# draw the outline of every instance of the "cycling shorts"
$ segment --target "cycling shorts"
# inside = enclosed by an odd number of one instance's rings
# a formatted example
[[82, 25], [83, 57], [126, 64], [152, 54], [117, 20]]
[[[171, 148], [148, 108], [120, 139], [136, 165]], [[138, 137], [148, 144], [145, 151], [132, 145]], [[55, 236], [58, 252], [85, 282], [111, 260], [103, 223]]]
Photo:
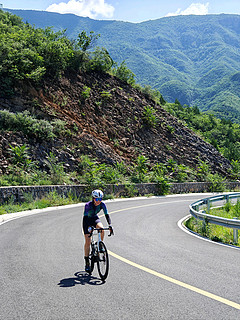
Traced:
[[96, 215], [94, 217], [90, 217], [86, 216], [83, 217], [83, 228], [84, 234], [89, 234], [88, 230], [88, 226], [89, 227], [91, 226], [96, 227], [96, 225], [100, 222], [101, 222], [100, 218]]

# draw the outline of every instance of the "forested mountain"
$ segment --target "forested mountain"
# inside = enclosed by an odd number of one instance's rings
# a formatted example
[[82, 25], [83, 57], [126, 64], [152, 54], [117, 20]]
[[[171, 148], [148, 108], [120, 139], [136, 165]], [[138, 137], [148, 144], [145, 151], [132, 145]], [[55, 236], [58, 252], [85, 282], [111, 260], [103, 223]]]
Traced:
[[180, 16], [163, 18], [156, 20], [139, 23], [134, 23], [106, 20], [96, 20], [80, 17], [70, 14], [63, 15], [41, 11], [9, 10], [37, 27], [53, 26], [55, 30], [65, 30], [68, 37], [74, 40], [83, 29], [87, 32], [93, 31], [102, 35], [95, 45], [107, 48], [113, 60], [119, 63], [125, 60], [127, 65], [136, 75], [136, 81], [142, 85], [149, 85], [153, 88], [159, 90], [165, 100], [172, 102], [178, 99], [182, 105], [186, 104], [192, 106], [196, 105], [203, 111], [210, 111], [221, 117], [240, 123], [240, 15], [217, 15], [195, 16]]
[[240, 131], [240, 125], [217, 119], [210, 115], [202, 115], [197, 108], [183, 107], [179, 102], [167, 103], [157, 91], [141, 87], [135, 83], [130, 70], [123, 63], [117, 68], [105, 48], [90, 50], [91, 43], [96, 37], [92, 34], [81, 33], [76, 42], [72, 42], [61, 32], [55, 32], [50, 29], [35, 28], [28, 23], [23, 23], [20, 17], [4, 12], [0, 9], [0, 27], [1, 31], [0, 62], [0, 185], [33, 184], [85, 183], [98, 186], [104, 183], [121, 183], [156, 182], [165, 188], [169, 182], [200, 181], [221, 182], [223, 178], [232, 179], [238, 178], [240, 168], [238, 146]]

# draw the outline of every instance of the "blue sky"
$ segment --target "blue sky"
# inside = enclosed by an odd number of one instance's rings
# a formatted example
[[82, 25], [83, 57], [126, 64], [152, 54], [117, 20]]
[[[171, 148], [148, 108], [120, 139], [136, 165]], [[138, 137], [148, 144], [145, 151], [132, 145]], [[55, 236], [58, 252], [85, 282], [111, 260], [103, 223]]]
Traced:
[[104, 19], [119, 20], [133, 22], [139, 22], [149, 20], [151, 20], [173, 15], [194, 14], [204, 15], [207, 14], [218, 14], [223, 13], [240, 14], [240, 0], [211, 0], [207, 1], [193, 0], [139, 0], [141, 1], [133, 0], [45, 0], [41, 1], [31, 0], [23, 0], [19, 1], [9, 0], [0, 0], [3, 5], [3, 8], [20, 9], [28, 9], [49, 11], [63, 13], [72, 13], [81, 16], [87, 16], [93, 19]]

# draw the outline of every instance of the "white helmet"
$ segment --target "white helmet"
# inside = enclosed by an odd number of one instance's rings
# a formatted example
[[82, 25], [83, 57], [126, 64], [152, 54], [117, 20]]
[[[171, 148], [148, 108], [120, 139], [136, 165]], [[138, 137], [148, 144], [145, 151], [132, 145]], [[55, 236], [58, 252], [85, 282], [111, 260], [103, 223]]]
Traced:
[[103, 198], [103, 192], [100, 190], [93, 190], [92, 193], [92, 197], [95, 198]]

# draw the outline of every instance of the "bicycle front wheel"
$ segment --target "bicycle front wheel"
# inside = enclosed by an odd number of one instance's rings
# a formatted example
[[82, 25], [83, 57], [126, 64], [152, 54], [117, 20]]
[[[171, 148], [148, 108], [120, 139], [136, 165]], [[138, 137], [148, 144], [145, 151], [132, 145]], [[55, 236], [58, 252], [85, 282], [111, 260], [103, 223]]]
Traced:
[[104, 280], [107, 278], [109, 269], [109, 262], [108, 253], [105, 245], [101, 240], [99, 244], [100, 250], [98, 253], [97, 266], [99, 275], [102, 280]]
[[90, 261], [91, 274], [93, 272], [94, 268], [94, 264], [96, 260], [95, 251], [96, 253], [95, 246], [93, 245], [91, 245]]

